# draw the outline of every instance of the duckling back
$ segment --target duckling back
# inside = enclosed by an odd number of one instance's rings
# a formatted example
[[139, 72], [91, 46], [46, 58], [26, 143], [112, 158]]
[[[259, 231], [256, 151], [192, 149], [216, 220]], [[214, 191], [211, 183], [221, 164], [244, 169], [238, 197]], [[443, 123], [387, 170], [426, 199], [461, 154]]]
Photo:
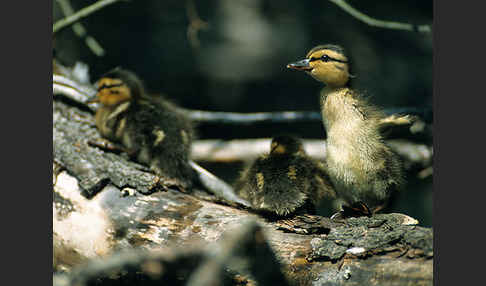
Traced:
[[191, 147], [194, 134], [192, 123], [185, 115], [178, 111], [174, 105], [167, 102], [161, 102], [160, 100], [156, 102], [144, 99], [138, 101], [131, 106], [127, 113], [127, 128], [126, 133], [121, 136], [121, 141], [126, 147], [137, 151], [136, 158], [139, 162], [149, 165], [157, 174], [164, 175], [171, 178], [181, 178], [188, 182], [193, 179], [194, 173], [188, 162], [190, 157]]
[[194, 172], [189, 164], [191, 145], [194, 135], [194, 128], [189, 118], [179, 110], [177, 106], [160, 97], [152, 97], [146, 95], [142, 84], [136, 75], [129, 71], [121, 69], [116, 69], [104, 75], [98, 82], [98, 101], [102, 104], [96, 113], [95, 122], [97, 127], [103, 137], [122, 144], [131, 157], [139, 162], [148, 165], [157, 174], [168, 178], [179, 179], [183, 186], [191, 186]]
[[256, 160], [250, 167], [243, 171], [235, 186], [237, 194], [251, 203], [254, 209], [268, 211], [276, 214], [280, 216], [285, 216], [294, 213], [304, 212], [309, 213], [315, 213], [315, 208], [319, 201], [323, 199], [331, 199], [335, 198], [335, 193], [327, 175], [324, 165], [318, 163], [302, 153], [294, 154], [275, 155], [271, 153], [268, 155], [263, 155]]

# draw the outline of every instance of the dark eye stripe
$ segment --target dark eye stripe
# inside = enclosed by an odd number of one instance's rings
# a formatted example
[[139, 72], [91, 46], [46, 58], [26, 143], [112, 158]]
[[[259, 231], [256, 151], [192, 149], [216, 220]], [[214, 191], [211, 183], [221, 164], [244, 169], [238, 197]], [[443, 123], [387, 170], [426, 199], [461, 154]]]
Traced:
[[342, 63], [348, 63], [348, 61], [338, 59], [330, 58], [333, 62], [334, 61]]
[[317, 58], [313, 57], [309, 59], [309, 62], [311, 62], [315, 61], [320, 60], [324, 62], [334, 61], [342, 63], [347, 63], [348, 61], [338, 59], [334, 58], [331, 57], [325, 54], [319, 58]]
[[118, 84], [106, 85], [104, 84], [98, 88], [98, 91], [102, 91], [100, 90], [107, 88], [109, 89], [110, 88], [123, 86], [125, 84], [122, 83]]

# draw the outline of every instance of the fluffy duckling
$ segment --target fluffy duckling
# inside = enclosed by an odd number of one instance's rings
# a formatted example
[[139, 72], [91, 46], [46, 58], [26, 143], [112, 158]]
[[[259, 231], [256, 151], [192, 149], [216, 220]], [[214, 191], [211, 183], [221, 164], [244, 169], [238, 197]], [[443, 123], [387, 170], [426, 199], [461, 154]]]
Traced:
[[[327, 155], [326, 159], [329, 175], [338, 195], [349, 204], [348, 208], [359, 209], [375, 213], [384, 207], [395, 190], [399, 189], [404, 184], [403, 173], [403, 168], [399, 158], [384, 141], [383, 136], [380, 131], [384, 123], [390, 124], [390, 117], [385, 116], [380, 109], [371, 104], [356, 91], [350, 88], [350, 80], [353, 76], [350, 73], [349, 61], [342, 47], [335, 45], [321, 45], [311, 49], [303, 60], [287, 65], [288, 68], [304, 71], [315, 79], [327, 85], [320, 93], [320, 103], [324, 126], [327, 134]], [[399, 121], [408, 117], [391, 118]]]
[[327, 175], [325, 167], [322, 163], [315, 161], [306, 155], [302, 143], [299, 139], [289, 136], [279, 136], [272, 139], [270, 153], [260, 156], [250, 167], [243, 171], [235, 186], [235, 190], [239, 196], [249, 201], [254, 209], [266, 211], [282, 216], [300, 212], [315, 213], [315, 206], [323, 199], [334, 199], [336, 195]]
[[101, 76], [97, 83], [98, 92], [91, 102], [99, 102], [100, 106], [97, 110], [95, 117], [95, 123], [102, 136], [112, 141], [121, 143], [132, 158], [141, 163], [148, 165], [156, 174], [170, 178], [180, 180], [184, 187], [190, 186], [194, 173], [188, 162], [193, 135], [193, 127], [191, 121], [178, 110], [177, 106], [161, 98], [150, 97], [146, 95], [141, 81], [134, 73], [123, 69], [117, 68]]

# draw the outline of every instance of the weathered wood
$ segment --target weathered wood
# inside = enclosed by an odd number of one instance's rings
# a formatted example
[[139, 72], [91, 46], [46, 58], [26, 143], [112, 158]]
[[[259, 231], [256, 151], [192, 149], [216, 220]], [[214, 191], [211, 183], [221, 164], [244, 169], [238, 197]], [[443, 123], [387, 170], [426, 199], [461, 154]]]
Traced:
[[[221, 246], [223, 234], [237, 232], [248, 219], [255, 220], [262, 229], [263, 237], [275, 254], [288, 280], [297, 285], [344, 285], [431, 285], [433, 260], [432, 239], [432, 230], [414, 225], [416, 221], [402, 214], [389, 214], [377, 215], [371, 218], [353, 218], [340, 222], [317, 216], [300, 216], [284, 220], [272, 221], [247, 210], [218, 203], [219, 199], [212, 195], [196, 189], [184, 193], [172, 188], [172, 183], [149, 172], [146, 167], [128, 160], [123, 154], [109, 153], [89, 145], [87, 140], [97, 140], [99, 136], [92, 122], [92, 114], [55, 99], [53, 113], [54, 124], [53, 207], [53, 226], [54, 266], [56, 270], [68, 270], [82, 265], [96, 258], [109, 257], [121, 250], [140, 249], [151, 251], [163, 251], [169, 249], [181, 249], [211, 243], [214, 250]], [[204, 262], [197, 261], [187, 274], [187, 278], [212, 261], [205, 258]], [[220, 266], [229, 260], [222, 259], [211, 262]], [[252, 267], [259, 258], [255, 257], [249, 262]]]
[[53, 120], [54, 124], [53, 133], [53, 146], [54, 160], [68, 170], [78, 178], [81, 188], [86, 191], [88, 197], [94, 195], [110, 182], [121, 188], [128, 187], [132, 187], [143, 193], [150, 193], [158, 190], [161, 186], [158, 177], [148, 171], [148, 168], [120, 156], [102, 151], [89, 145], [87, 141], [93, 141], [100, 140], [101, 138], [94, 125], [91, 114], [80, 110], [71, 108], [62, 102], [54, 101], [53, 106]]
[[[56, 267], [68, 268], [94, 257], [101, 257], [122, 249], [141, 248], [154, 251], [176, 247], [183, 248], [204, 242], [218, 242], [225, 232], [230, 233], [237, 231], [247, 219], [255, 219], [264, 229], [265, 237], [284, 267], [285, 272], [291, 280], [307, 285], [321, 283], [315, 285], [336, 285], [344, 280], [358, 284], [363, 282], [363, 277], [375, 277], [375, 282], [368, 285], [378, 285], [386, 281], [388, 285], [430, 285], [432, 280], [432, 230], [408, 224], [415, 222], [407, 216], [399, 214], [378, 215], [372, 218], [350, 218], [343, 223], [335, 222], [316, 216], [306, 216], [272, 222], [246, 211], [202, 200], [169, 188], [168, 192], [157, 192], [147, 196], [136, 192], [126, 196], [116, 187], [109, 185], [90, 200], [80, 195], [75, 178], [63, 171], [59, 174], [54, 190], [58, 194], [54, 206], [54, 246], [62, 245], [64, 254], [69, 250], [77, 255], [74, 261], [71, 256], [57, 255]], [[407, 268], [406, 272], [400, 271], [397, 265]], [[373, 276], [376, 270], [379, 277]]]
[[88, 263], [74, 268], [70, 273], [58, 274], [54, 275], [54, 285], [105, 285], [105, 283], [119, 285], [123, 280], [123, 285], [141, 284], [148, 285], [191, 285], [203, 286], [234, 285], [249, 281], [249, 279], [235, 273], [243, 273], [254, 278], [252, 282], [258, 285], [289, 285], [288, 281], [282, 272], [281, 266], [265, 239], [262, 229], [253, 219], [242, 224], [235, 232], [226, 234], [219, 243], [207, 245], [199, 243], [193, 243], [191, 247], [163, 249], [155, 251], [146, 251], [134, 250], [118, 252], [106, 258], [93, 259]]

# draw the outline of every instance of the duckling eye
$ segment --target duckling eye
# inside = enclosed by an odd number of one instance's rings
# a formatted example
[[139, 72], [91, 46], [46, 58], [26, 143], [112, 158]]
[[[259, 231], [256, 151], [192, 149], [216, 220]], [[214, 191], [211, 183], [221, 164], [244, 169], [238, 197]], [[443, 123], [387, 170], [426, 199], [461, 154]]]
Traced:
[[104, 84], [103, 83], [100, 87], [99, 85], [98, 91], [101, 91], [103, 89], [108, 88], [108, 86]]
[[327, 55], [323, 55], [321, 58], [322, 61], [327, 62], [331, 60], [331, 58]]

